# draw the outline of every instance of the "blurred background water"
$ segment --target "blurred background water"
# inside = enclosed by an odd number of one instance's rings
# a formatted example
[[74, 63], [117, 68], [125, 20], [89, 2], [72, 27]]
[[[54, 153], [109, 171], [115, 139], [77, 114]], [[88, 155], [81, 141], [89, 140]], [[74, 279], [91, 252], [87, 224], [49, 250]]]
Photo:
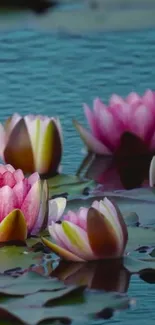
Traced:
[[[94, 97], [100, 96], [106, 103], [113, 92], [125, 97], [130, 91], [135, 91], [141, 94], [148, 88], [155, 89], [155, 30], [151, 29], [138, 31], [78, 34], [74, 35], [70, 33], [56, 32], [58, 33], [36, 31], [24, 28], [14, 30], [0, 33], [0, 120], [3, 121], [14, 112], [18, 112], [22, 114], [34, 113], [35, 114], [58, 115], [61, 120], [64, 132], [64, 145], [63, 172], [68, 173], [74, 173], [77, 169], [83, 157], [81, 151], [83, 145], [72, 124], [72, 119], [75, 118], [85, 124], [82, 104], [85, 102], [91, 105]], [[154, 305], [154, 286], [146, 283], [142, 283], [137, 277], [133, 277], [129, 290], [129, 295], [137, 299], [137, 306], [136, 310], [121, 313], [113, 319], [104, 321], [112, 325], [116, 323], [129, 325], [133, 323], [142, 325], [147, 323], [153, 325], [155, 320]]]
[[85, 102], [91, 105], [94, 98], [100, 96], [105, 103], [113, 92], [125, 96], [131, 91], [135, 91], [141, 94], [148, 88], [154, 89], [155, 85], [155, 30], [150, 30], [137, 32], [104, 33], [88, 34], [76, 36], [65, 33], [40, 32], [23, 29], [0, 33], [0, 70], [1, 74], [0, 83], [0, 120], [4, 120], [14, 112], [18, 112], [22, 114], [32, 113], [36, 114], [59, 115], [63, 126], [64, 134], [64, 158], [63, 160], [64, 172], [71, 173], [75, 172], [81, 160], [81, 149], [83, 145], [72, 124], [72, 119], [75, 118], [81, 122], [85, 123], [82, 104]]

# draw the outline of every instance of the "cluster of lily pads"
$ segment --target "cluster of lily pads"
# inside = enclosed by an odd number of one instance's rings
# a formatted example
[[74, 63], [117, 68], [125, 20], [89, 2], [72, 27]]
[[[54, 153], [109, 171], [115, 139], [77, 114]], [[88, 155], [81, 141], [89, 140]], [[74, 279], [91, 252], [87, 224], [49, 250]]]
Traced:
[[[63, 194], [69, 185], [62, 185], [58, 192], [53, 192], [55, 179], [60, 177], [59, 172], [63, 149], [63, 138], [61, 124], [58, 118], [29, 115], [23, 117], [18, 114], [15, 114], [6, 121], [4, 125], [0, 124], [0, 135], [1, 141], [0, 156], [4, 163], [0, 165], [0, 237], [2, 260], [7, 259], [6, 267], [4, 263], [0, 280], [0, 291], [5, 295], [13, 295], [15, 300], [0, 301], [0, 310], [7, 319], [11, 318], [29, 324], [36, 324], [41, 320], [46, 318], [61, 319], [61, 314], [59, 306], [65, 302], [61, 300], [63, 296], [67, 302], [71, 292], [75, 294], [75, 299], [82, 299], [80, 310], [83, 302], [83, 318], [91, 312], [103, 316], [99, 292], [97, 310], [92, 308], [91, 296], [86, 298], [85, 287], [103, 289], [108, 292], [115, 291], [122, 293], [126, 292], [131, 274], [138, 274], [146, 280], [148, 274], [141, 271], [155, 269], [154, 259], [148, 258], [139, 259], [129, 257], [132, 251], [144, 245], [154, 245], [154, 230], [137, 227], [137, 216], [131, 214], [125, 217], [120, 210], [117, 203], [102, 192], [99, 197], [95, 197], [95, 192], [90, 196], [91, 200], [80, 200], [80, 206], [68, 199]], [[91, 128], [91, 134], [74, 120], [75, 125], [86, 145], [89, 152], [98, 155], [124, 157], [128, 160], [133, 155], [142, 157], [147, 154], [151, 156], [149, 172], [149, 184], [152, 189], [155, 183], [155, 160], [153, 156], [155, 148], [155, 93], [149, 89], [141, 98], [137, 93], [132, 93], [125, 99], [113, 94], [107, 107], [99, 98], [94, 101], [94, 109], [93, 113], [85, 104], [85, 113]], [[114, 296], [110, 296], [109, 304], [113, 309], [128, 305], [130, 299], [120, 296], [120, 300], [116, 302]], [[24, 311], [31, 306], [31, 299], [37, 302], [30, 318], [26, 321]], [[62, 316], [65, 321], [70, 319], [73, 311], [71, 306], [66, 306]], [[12, 254], [7, 255], [11, 246], [17, 256], [15, 265], [8, 267]], [[133, 141], [122, 147], [121, 143], [125, 134], [131, 135]], [[135, 243], [132, 236], [135, 230], [141, 240]], [[26, 258], [28, 255], [28, 261], [21, 270], [18, 269]], [[114, 267], [116, 271], [116, 282], [112, 271]], [[104, 295], [106, 309], [108, 296]], [[53, 280], [46, 279], [42, 277], [51, 276]], [[38, 259], [34, 264], [29, 256], [33, 259]], [[73, 285], [66, 289], [65, 284]], [[122, 279], [122, 271], [124, 275], [125, 283]], [[46, 291], [44, 294], [38, 293], [42, 290]], [[18, 283], [23, 289], [18, 290]], [[56, 307], [48, 309], [51, 304]], [[147, 232], [147, 240], [143, 240]], [[54, 280], [56, 276], [61, 282]], [[103, 281], [109, 275], [109, 280]], [[35, 311], [39, 306], [40, 312]], [[69, 260], [73, 263], [66, 264]], [[11, 279], [20, 276], [19, 279]], [[77, 314], [77, 308], [73, 313]], [[52, 295], [47, 291], [52, 291]]]

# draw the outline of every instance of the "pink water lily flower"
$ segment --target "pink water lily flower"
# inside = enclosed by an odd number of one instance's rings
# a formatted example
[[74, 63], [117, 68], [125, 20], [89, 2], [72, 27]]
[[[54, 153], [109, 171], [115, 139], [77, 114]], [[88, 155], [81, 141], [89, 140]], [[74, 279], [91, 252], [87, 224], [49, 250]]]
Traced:
[[46, 181], [41, 181], [38, 173], [34, 173], [26, 179], [23, 173], [20, 169], [15, 170], [12, 166], [8, 164], [9, 165], [0, 165], [0, 242], [5, 242], [9, 241], [18, 240], [24, 241], [27, 237], [27, 235], [36, 234], [43, 228], [47, 225], [48, 213], [48, 190]]
[[112, 95], [109, 102], [107, 106], [98, 98], [94, 99], [93, 111], [84, 103], [84, 111], [90, 127], [91, 133], [88, 131], [80, 124], [76, 121], [74, 121], [74, 124], [86, 146], [87, 146], [88, 150], [100, 155], [110, 155], [115, 153], [120, 145], [122, 135], [127, 133], [132, 134], [139, 138], [147, 149], [151, 152], [155, 152], [155, 91], [147, 90], [142, 97], [137, 94], [133, 92], [128, 95], [125, 99], [115, 94]]
[[[98, 201], [94, 201], [92, 205], [89, 209], [82, 207], [77, 212], [69, 211], [64, 217], [61, 223], [53, 222], [48, 227], [50, 235], [54, 241], [53, 243], [45, 238], [42, 238], [43, 243], [47, 246], [54, 252], [64, 259], [68, 260], [85, 262], [83, 261], [111, 258], [117, 258], [123, 255], [126, 245], [128, 237], [127, 227], [119, 210], [108, 198], [104, 198], [104, 200]], [[57, 216], [53, 220], [58, 220]]]
[[18, 168], [22, 169], [24, 173], [32, 173], [36, 171], [41, 175], [48, 174], [54, 174], [58, 170], [61, 159], [63, 143], [61, 127], [59, 119], [55, 118], [50, 118], [45, 116], [35, 115], [28, 115], [23, 117], [18, 114], [14, 114], [13, 116], [8, 119], [4, 125], [0, 124], [0, 135], [1, 143], [0, 154], [0, 158], [4, 160], [5, 163], [11, 164], [14, 168]]

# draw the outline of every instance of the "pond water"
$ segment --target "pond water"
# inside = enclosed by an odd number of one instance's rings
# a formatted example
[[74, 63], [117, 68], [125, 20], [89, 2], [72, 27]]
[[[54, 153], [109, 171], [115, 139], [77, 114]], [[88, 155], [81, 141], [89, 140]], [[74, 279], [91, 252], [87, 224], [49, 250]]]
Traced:
[[[58, 115], [62, 122], [64, 133], [64, 147], [63, 172], [73, 174], [75, 173], [79, 166], [83, 157], [81, 150], [83, 145], [77, 133], [72, 124], [72, 119], [75, 118], [79, 121], [84, 123], [84, 117], [82, 103], [85, 102], [91, 104], [94, 97], [99, 96], [106, 102], [112, 93], [117, 93], [123, 96], [127, 95], [130, 91], [135, 91], [141, 94], [148, 88], [154, 89], [155, 85], [155, 41], [155, 30], [150, 30], [137, 32], [97, 33], [76, 36], [60, 33], [40, 32], [23, 29], [0, 33], [0, 42], [1, 46], [0, 55], [0, 69], [1, 73], [0, 84], [0, 120], [4, 120], [14, 112], [18, 112], [22, 114], [32, 113], [37, 114]], [[103, 321], [96, 321], [96, 324], [101, 323], [129, 325], [133, 323], [139, 325], [148, 324], [153, 325], [155, 321], [154, 302], [154, 296], [155, 288], [153, 284], [149, 284], [140, 280], [137, 276], [133, 276], [131, 280], [128, 292], [129, 296], [134, 297], [137, 302], [133, 309], [116, 314], [113, 318]]]

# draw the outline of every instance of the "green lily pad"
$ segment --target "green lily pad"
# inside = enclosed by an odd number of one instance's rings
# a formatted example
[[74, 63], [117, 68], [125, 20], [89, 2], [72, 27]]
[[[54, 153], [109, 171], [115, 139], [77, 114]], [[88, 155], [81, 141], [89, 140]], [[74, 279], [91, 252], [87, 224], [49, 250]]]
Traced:
[[51, 280], [51, 279], [44, 277], [41, 275], [35, 272], [28, 272], [24, 274], [17, 278], [13, 278], [8, 276], [2, 275], [0, 277], [0, 292], [9, 295], [17, 295], [17, 296], [21, 295], [21, 296], [37, 292], [37, 291], [41, 291], [45, 290], [47, 291], [56, 290], [64, 288], [64, 286], [61, 282], [54, 279]]
[[82, 194], [88, 194], [90, 190], [94, 188], [96, 184], [94, 181], [90, 180], [83, 180], [76, 176], [70, 175], [61, 174], [51, 178], [47, 179], [48, 184], [49, 188], [49, 197], [57, 196], [61, 196], [63, 194], [66, 196], [78, 196]]
[[8, 270], [11, 270], [19, 268], [24, 269], [28, 268], [33, 264], [39, 263], [38, 262], [42, 256], [41, 252], [35, 253], [32, 251], [33, 252], [29, 252], [26, 247], [9, 246], [5, 246], [0, 248], [0, 260], [2, 261], [0, 265], [0, 273], [2, 273]]
[[[3, 316], [5, 320], [13, 319], [18, 321], [23, 322], [28, 325], [35, 325], [45, 320], [58, 320], [69, 321], [73, 320], [80, 321], [85, 321], [89, 319], [93, 319], [94, 317], [98, 316], [98, 318], [104, 318], [104, 312], [108, 309], [115, 310], [124, 309], [129, 307], [130, 301], [128, 297], [112, 293], [96, 292], [97, 293], [90, 292], [88, 293], [79, 291], [79, 295], [78, 300], [73, 301], [71, 305], [62, 305], [62, 300], [57, 299], [57, 304], [53, 305], [52, 302], [52, 293], [51, 296], [47, 292], [38, 294], [36, 300], [36, 294], [20, 299], [18, 298], [11, 302], [0, 304], [0, 312]], [[48, 305], [48, 307], [45, 306]]]
[[155, 276], [155, 260], [153, 257], [152, 259], [150, 258], [138, 259], [127, 256], [125, 258], [124, 256], [123, 262], [124, 266], [129, 272], [133, 274], [136, 273], [138, 274], [139, 273], [142, 271], [147, 270], [153, 270]]
[[128, 227], [128, 233], [129, 237], [128, 241], [127, 248], [126, 247], [127, 252], [132, 252], [132, 251], [137, 249], [141, 247], [142, 246], [154, 246], [155, 244], [155, 231], [152, 229], [145, 228], [139, 227]]
[[125, 214], [123, 215], [126, 225], [129, 226], [135, 227], [139, 225], [139, 217], [135, 212], [131, 212], [127, 214]]

